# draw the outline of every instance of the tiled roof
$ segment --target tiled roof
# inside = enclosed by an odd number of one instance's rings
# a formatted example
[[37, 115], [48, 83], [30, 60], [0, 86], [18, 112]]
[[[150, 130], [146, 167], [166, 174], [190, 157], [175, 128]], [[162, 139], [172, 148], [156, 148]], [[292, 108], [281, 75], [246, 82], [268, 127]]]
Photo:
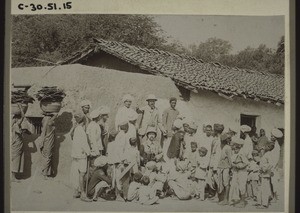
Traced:
[[94, 43], [91, 44], [83, 50], [74, 54], [69, 58], [59, 64], [66, 64], [79, 63], [86, 59], [90, 56], [100, 51], [103, 51], [153, 74], [166, 76], [171, 78], [175, 83], [195, 92], [202, 89], [212, 91], [229, 98], [236, 96], [275, 103], [278, 105], [284, 103], [284, 76], [256, 71], [234, 68], [222, 65], [218, 63], [207, 63], [193, 57], [175, 54], [155, 49], [142, 48], [118, 42], [99, 39], [94, 39]]

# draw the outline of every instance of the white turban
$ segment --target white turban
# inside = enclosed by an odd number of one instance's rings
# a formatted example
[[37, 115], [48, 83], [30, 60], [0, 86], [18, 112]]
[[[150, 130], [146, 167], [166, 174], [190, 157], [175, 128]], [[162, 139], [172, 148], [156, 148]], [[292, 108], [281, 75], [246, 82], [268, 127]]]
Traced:
[[93, 118], [91, 119], [96, 118], [100, 116], [100, 114], [99, 110], [94, 110], [90, 113], [90, 117]]
[[98, 167], [104, 167], [108, 162], [108, 158], [105, 156], [101, 156], [97, 158], [94, 160], [94, 165]]
[[279, 138], [283, 137], [283, 135], [282, 131], [278, 130], [280, 129], [274, 128], [271, 133], [274, 137]]
[[177, 128], [178, 129], [182, 128], [183, 127], [183, 123], [182, 120], [178, 119], [176, 119], [173, 124], [173, 126]]
[[92, 103], [88, 100], [85, 100], [81, 101], [80, 105], [81, 107], [85, 106], [89, 106], [92, 107], [91, 104]]
[[102, 106], [98, 108], [100, 116], [101, 115], [109, 114], [110, 113], [110, 109], [106, 106]]
[[133, 101], [134, 100], [133, 96], [129, 95], [131, 94], [127, 94], [123, 96], [122, 101], [122, 102], [129, 101]]

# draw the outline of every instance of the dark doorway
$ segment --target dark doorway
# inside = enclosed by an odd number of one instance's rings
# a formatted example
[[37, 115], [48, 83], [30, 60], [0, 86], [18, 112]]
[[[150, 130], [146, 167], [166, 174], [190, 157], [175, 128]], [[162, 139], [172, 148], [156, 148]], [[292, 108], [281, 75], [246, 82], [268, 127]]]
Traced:
[[242, 125], [246, 125], [250, 126], [252, 131], [250, 132], [253, 134], [255, 134], [257, 129], [257, 117], [259, 116], [253, 115], [249, 115], [241, 114], [240, 124]]

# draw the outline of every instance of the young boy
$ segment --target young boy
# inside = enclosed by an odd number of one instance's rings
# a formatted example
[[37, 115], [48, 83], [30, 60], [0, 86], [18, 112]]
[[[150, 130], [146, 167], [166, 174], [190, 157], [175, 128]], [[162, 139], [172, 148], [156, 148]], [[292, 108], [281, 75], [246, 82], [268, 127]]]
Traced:
[[87, 136], [84, 130], [84, 115], [82, 114], [76, 114], [74, 117], [77, 124], [76, 128], [74, 129], [74, 133], [72, 146], [71, 157], [72, 155], [71, 176], [71, 181], [75, 192], [73, 196], [75, 198], [79, 198], [80, 196], [83, 201], [91, 201], [91, 199], [88, 199], [85, 192], [84, 187], [84, 177], [87, 170], [87, 158], [91, 153], [87, 139]]
[[247, 187], [248, 196], [251, 200], [251, 198], [255, 201], [257, 201], [258, 190], [259, 178], [259, 169], [260, 171], [259, 162], [260, 160], [259, 153], [257, 150], [253, 150], [252, 153], [252, 159], [254, 159], [249, 162], [249, 165], [247, 169], [248, 170], [248, 174]]
[[271, 194], [271, 173], [273, 168], [272, 161], [272, 151], [274, 148], [274, 143], [270, 142], [268, 142], [265, 146], [265, 148], [261, 150], [263, 155], [262, 156], [260, 162], [260, 170], [261, 184], [260, 189], [258, 195], [256, 207], [260, 209], [264, 209], [268, 208], [269, 204], [269, 198]]
[[196, 188], [197, 194], [196, 198], [201, 200], [201, 201], [205, 200], [205, 190], [207, 174], [207, 170], [206, 172], [209, 163], [209, 159], [206, 157], [208, 152], [208, 150], [204, 147], [200, 147], [198, 151], [199, 157], [197, 161], [197, 165], [194, 177], [196, 178], [197, 183]]
[[156, 196], [156, 192], [153, 188], [149, 186], [150, 180], [148, 176], [143, 176], [143, 178], [141, 180], [142, 186], [140, 186], [139, 191], [139, 203], [145, 205], [151, 205], [155, 203], [160, 199], [158, 198], [160, 197]]
[[130, 201], [137, 202], [139, 198], [139, 190], [142, 185], [141, 182], [141, 180], [143, 176], [140, 172], [133, 174], [133, 181], [130, 183], [128, 191], [127, 200]]
[[188, 178], [189, 178], [189, 181], [188, 181], [191, 187], [191, 193], [192, 197], [198, 198], [197, 189], [196, 191], [197, 184], [197, 180], [195, 177], [195, 173], [197, 165], [197, 160], [198, 162], [199, 155], [196, 142], [192, 141], [190, 144], [190, 150], [186, 150], [185, 155], [184, 153], [183, 160], [187, 163], [188, 167], [188, 171], [190, 175]]
[[247, 175], [248, 177], [247, 167], [249, 163], [248, 159], [245, 155], [243, 151], [241, 151], [242, 148], [244, 143], [244, 139], [237, 138], [233, 141], [232, 145], [232, 149], [234, 153], [233, 153], [231, 161], [232, 163], [232, 176], [229, 199], [230, 200], [230, 204], [236, 207], [240, 208], [244, 208], [246, 206], [245, 195], [246, 191]]

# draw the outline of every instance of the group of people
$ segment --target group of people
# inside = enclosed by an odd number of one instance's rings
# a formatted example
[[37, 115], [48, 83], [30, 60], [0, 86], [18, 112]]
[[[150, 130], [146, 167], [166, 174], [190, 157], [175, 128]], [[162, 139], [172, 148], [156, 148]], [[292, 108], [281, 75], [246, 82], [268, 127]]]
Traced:
[[71, 180], [74, 191], [74, 198], [79, 198], [85, 202], [112, 200], [124, 202], [136, 202], [146, 205], [151, 205], [166, 197], [183, 200], [192, 199], [217, 201], [221, 205], [232, 205], [236, 207], [245, 207], [249, 199], [255, 201], [257, 208], [268, 208], [270, 202], [278, 201], [278, 189], [280, 177], [278, 170], [278, 165], [280, 154], [279, 138], [283, 137], [283, 133], [275, 127], [272, 131], [270, 139], [266, 137], [263, 129], [260, 130], [260, 136], [256, 135], [255, 129], [245, 125], [240, 126], [240, 129], [235, 131], [230, 129], [225, 133], [223, 124], [206, 125], [200, 132], [196, 123], [190, 119], [182, 117], [176, 108], [177, 98], [170, 98], [170, 106], [161, 115], [155, 105], [157, 98], [152, 94], [147, 97], [147, 105], [141, 108], [133, 109], [131, 105], [134, 98], [129, 94], [122, 97], [123, 106], [118, 109], [115, 119], [115, 133], [109, 132], [107, 126], [110, 111], [108, 107], [104, 106], [91, 110], [91, 102], [86, 100], [81, 103], [82, 111], [74, 114], [75, 124], [71, 131], [72, 145], [72, 153]]
[[[27, 143], [30, 148], [36, 147], [40, 154], [41, 159], [40, 162], [40, 171], [44, 178], [47, 179], [51, 178], [53, 176], [52, 161], [53, 152], [55, 144], [55, 120], [59, 113], [54, 113], [44, 112], [43, 114], [41, 134], [36, 140], [35, 143]], [[18, 103], [20, 114], [12, 114], [11, 123], [11, 164], [12, 182], [20, 182], [18, 177], [24, 172], [24, 139], [23, 137], [24, 133], [31, 133], [26, 129], [21, 128], [25, 118], [25, 114], [23, 110], [22, 105]]]

